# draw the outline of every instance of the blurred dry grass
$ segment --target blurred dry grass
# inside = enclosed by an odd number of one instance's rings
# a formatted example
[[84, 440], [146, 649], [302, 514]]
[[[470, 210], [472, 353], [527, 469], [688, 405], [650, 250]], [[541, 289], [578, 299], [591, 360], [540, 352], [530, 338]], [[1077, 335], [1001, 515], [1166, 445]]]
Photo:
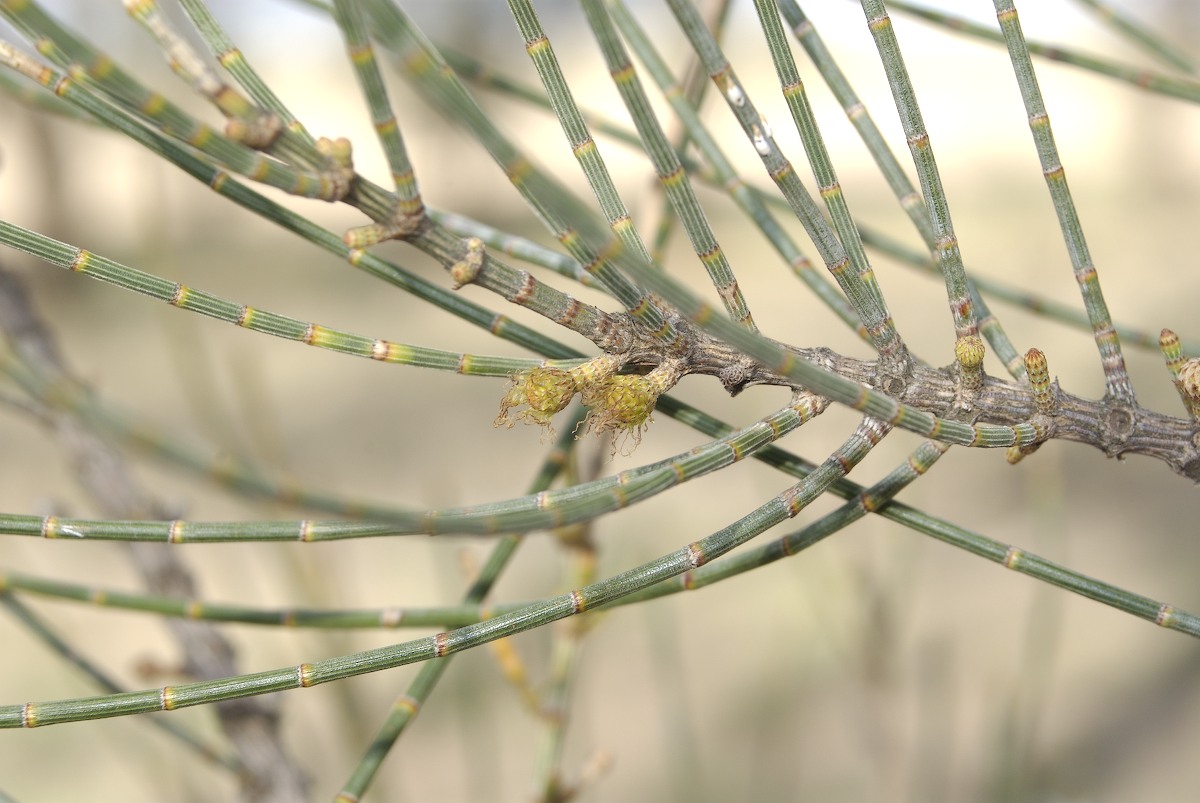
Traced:
[[[701, 592], [607, 615], [587, 641], [564, 764], [569, 777], [597, 750], [612, 755], [615, 767], [583, 800], [1183, 800], [1196, 794], [1192, 758], [1200, 747], [1200, 653], [1190, 640], [1015, 575], [880, 520], [868, 519], [799, 557]], [[190, 439], [250, 453], [282, 476], [356, 496], [424, 507], [519, 495], [543, 449], [534, 430], [492, 430], [502, 384], [351, 359], [234, 330], [6, 253], [0, 257], [27, 276], [72, 365], [102, 396]], [[515, 353], [486, 334], [435, 312], [238, 210], [113, 134], [47, 118], [0, 100], [0, 216], [132, 265], [254, 305], [379, 337], [465, 351]], [[1039, 76], [1113, 316], [1153, 332], [1166, 325], [1194, 338], [1200, 279], [1190, 241], [1200, 203], [1199, 109], [1044, 62]], [[1200, 504], [1188, 483], [1144, 459], [1117, 463], [1081, 446], [1052, 444], [1014, 470], [998, 452], [954, 450], [902, 499], [922, 509], [1123, 587], [1197, 611]], [[1004, 53], [896, 21], [944, 173], [967, 268], [1077, 304], [1073, 282]], [[481, 542], [409, 539], [294, 547], [238, 545], [185, 549], [206, 598], [260, 605], [393, 605], [453, 602], [461, 591], [457, 551], [485, 554]], [[534, 725], [482, 650], [462, 656], [381, 775], [375, 800], [523, 800], [534, 764]], [[0, 734], [0, 788], [22, 800], [227, 800], [233, 786], [132, 718]], [[315, 133], [352, 136], [363, 172], [385, 176], [334, 29], [287, 5], [212, 3], [240, 46]], [[604, 574], [624, 569], [718, 528], [790, 484], [780, 474], [749, 462], [595, 523]], [[284, 696], [287, 742], [314, 777], [316, 800], [333, 794], [415, 666]], [[541, 235], [485, 155], [396, 82], [394, 96], [428, 202], [533, 236]], [[863, 353], [721, 198], [705, 191], [714, 225], [764, 333], [792, 342]], [[15, 411], [0, 407], [0, 508], [15, 512], [90, 511], [53, 439]], [[161, 682], [136, 673], [144, 658], [169, 666], [176, 651], [154, 618], [32, 600], [72, 642], [137, 688]], [[813, 76], [808, 81], [852, 207], [863, 219], [916, 242], [845, 121]], [[902, 332], [926, 360], [949, 362], [952, 342], [941, 285], [879, 258], [875, 265]], [[0, 560], [16, 570], [129, 589], [137, 582], [118, 546], [4, 540]], [[9, 619], [0, 619], [0, 697], [6, 703], [92, 692]], [[247, 672], [394, 642], [408, 633], [329, 633], [228, 627]], [[1018, 348], [1041, 347], [1067, 390], [1098, 397], [1103, 385], [1089, 336], [995, 303]], [[461, 3], [417, 7], [418, 21], [536, 82], [503, 10]], [[851, 3], [810, 11], [880, 124], [903, 146], [860, 12]], [[294, 512], [240, 502], [181, 472], [139, 459], [139, 475], [156, 494], [194, 519], [295, 516]], [[786, 118], [749, 4], [738, 4], [730, 33], [731, 59], [798, 164], [803, 151], [782, 132]], [[574, 10], [545, 22], [585, 106], [619, 114], [596, 53], [570, 37], [583, 28]], [[105, 27], [115, 10], [77, 2], [67, 11], [177, 98], [184, 94], [131, 23]], [[494, 598], [515, 601], [559, 591], [561, 558], [544, 536], [528, 542]], [[581, 186], [553, 119], [489, 97], [488, 102], [539, 158]], [[1027, 2], [1022, 17], [1031, 36], [1081, 43], [1119, 58], [1137, 58], [1101, 32]], [[779, 392], [758, 388], [730, 401], [710, 382], [685, 380], [680, 395], [739, 424], [779, 404]], [[1177, 413], [1178, 401], [1157, 356], [1126, 350], [1141, 403]], [[848, 433], [855, 416], [834, 409], [783, 444], [818, 461]], [[661, 417], [633, 456], [606, 465], [612, 471], [688, 449], [701, 437]], [[657, 205], [647, 165], [605, 143], [637, 220]], [[917, 441], [898, 432], [855, 472], [859, 483], [883, 476]], [[709, 116], [747, 175], [766, 181], [722, 108]], [[1156, 23], [1184, 43], [1200, 24], [1196, 9], [1181, 3]], [[536, 674], [547, 664], [547, 632], [515, 639]], [[360, 222], [349, 210], [293, 204], [336, 230]], [[400, 245], [384, 251], [440, 282], [439, 270]], [[195, 709], [170, 715], [212, 732], [210, 712]], [[663, 18], [663, 48], [681, 53], [674, 24]], [[698, 270], [680, 241], [671, 269]], [[803, 520], [834, 507], [823, 500]]]

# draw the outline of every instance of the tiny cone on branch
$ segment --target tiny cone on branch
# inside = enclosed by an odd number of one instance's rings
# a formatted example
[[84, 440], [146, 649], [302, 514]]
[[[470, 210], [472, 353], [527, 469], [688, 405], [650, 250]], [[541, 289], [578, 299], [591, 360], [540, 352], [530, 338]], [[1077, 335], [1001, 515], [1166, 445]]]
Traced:
[[614, 451], [618, 448], [616, 438], [620, 436], [631, 436], [635, 447], [640, 442], [641, 434], [649, 423], [659, 396], [675, 385], [684, 372], [685, 366], [681, 360], [669, 359], [662, 362], [646, 375], [614, 375], [585, 387], [582, 391], [584, 403], [591, 409], [584, 423], [585, 430], [599, 434], [612, 433], [614, 437]]
[[[577, 392], [583, 393], [585, 405], [591, 389], [600, 385], [621, 368], [621, 362], [611, 355], [602, 354], [569, 370], [550, 366], [543, 366], [520, 372], [511, 378], [511, 383], [501, 400], [501, 409], [493, 425], [511, 427], [518, 420], [528, 424], [540, 425], [552, 430], [551, 423], [552, 416], [566, 408]], [[513, 415], [509, 411], [524, 406]]]
[[[558, 368], [540, 367], [515, 375], [510, 386], [502, 398], [500, 412], [493, 425], [512, 427], [516, 420], [548, 427], [554, 414], [562, 410], [570, 403], [576, 392], [576, 384], [570, 372]], [[522, 405], [526, 406], [512, 417], [509, 410]]]
[[641, 434], [650, 420], [658, 395], [648, 377], [633, 375], [616, 375], [585, 389], [583, 396], [584, 402], [591, 410], [584, 424], [585, 430], [600, 434], [611, 432], [615, 435], [627, 434], [633, 437], [635, 445], [640, 441]]

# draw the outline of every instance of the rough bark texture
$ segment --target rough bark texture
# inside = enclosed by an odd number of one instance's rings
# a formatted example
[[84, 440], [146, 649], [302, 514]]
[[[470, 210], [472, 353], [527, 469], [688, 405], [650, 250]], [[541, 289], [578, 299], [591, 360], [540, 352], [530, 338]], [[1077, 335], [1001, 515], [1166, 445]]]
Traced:
[[[860, 360], [842, 356], [826, 348], [802, 348], [779, 343], [799, 356], [834, 373], [878, 389], [911, 406], [943, 418], [1006, 425], [1032, 420], [1037, 412], [1030, 386], [987, 376], [978, 391], [964, 384], [957, 366], [937, 367], [914, 363], [906, 377], [880, 373], [878, 360]], [[1089, 400], [1064, 392], [1054, 382], [1055, 409], [1049, 416], [1049, 439], [1065, 439], [1091, 445], [1114, 457], [1137, 453], [1160, 460], [1182, 475], [1200, 483], [1200, 423], [1160, 413], [1114, 399]], [[688, 345], [682, 351], [687, 373], [716, 376], [732, 395], [756, 383], [797, 387], [795, 382], [770, 372], [732, 347], [700, 331], [685, 321], [674, 319]], [[662, 360], [661, 349], [652, 336], [628, 316], [614, 315], [616, 321], [595, 336], [595, 343], [609, 352], [627, 354], [631, 366], [651, 367]]]

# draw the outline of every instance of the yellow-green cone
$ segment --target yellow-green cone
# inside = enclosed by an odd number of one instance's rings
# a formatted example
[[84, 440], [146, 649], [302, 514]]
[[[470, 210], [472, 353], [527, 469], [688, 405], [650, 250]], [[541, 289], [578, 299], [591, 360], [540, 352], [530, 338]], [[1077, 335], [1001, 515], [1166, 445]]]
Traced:
[[649, 420], [658, 396], [652, 384], [644, 376], [630, 375], [614, 375], [584, 390], [584, 403], [591, 408], [586, 424], [586, 428], [599, 434], [607, 432], [632, 434], [636, 441]]
[[566, 407], [574, 396], [576, 391], [575, 382], [568, 372], [559, 368], [539, 367], [517, 374], [502, 399], [500, 412], [494, 423], [511, 427], [516, 422], [510, 414], [511, 408], [526, 406], [516, 413], [516, 418], [527, 423], [549, 426], [552, 416]]

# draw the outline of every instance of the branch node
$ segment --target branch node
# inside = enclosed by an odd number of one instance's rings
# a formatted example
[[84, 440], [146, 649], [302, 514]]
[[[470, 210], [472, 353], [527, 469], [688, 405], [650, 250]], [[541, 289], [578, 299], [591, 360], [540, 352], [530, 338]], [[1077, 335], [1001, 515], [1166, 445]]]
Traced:
[[283, 129], [283, 124], [281, 119], [276, 113], [262, 112], [245, 118], [232, 118], [227, 121], [225, 128], [225, 135], [230, 139], [256, 150], [266, 150], [276, 141]]
[[634, 346], [637, 341], [637, 327], [632, 317], [626, 313], [618, 313], [606, 316], [593, 342], [610, 354], [624, 354], [629, 352]]
[[901, 399], [908, 390], [912, 376], [912, 366], [902, 345], [898, 351], [880, 354], [880, 358], [876, 366], [876, 373], [874, 381], [874, 386], [892, 398]]
[[900, 398], [904, 393], [908, 386], [908, 381], [904, 376], [897, 374], [883, 374], [878, 377], [878, 388], [889, 396], [895, 398]]
[[452, 288], [456, 290], [475, 281], [481, 271], [486, 255], [486, 251], [483, 241], [477, 237], [470, 237], [465, 242], [465, 252], [463, 258], [452, 265], [449, 270], [450, 275], [453, 282]]
[[1006, 454], [1006, 459], [1009, 465], [1015, 465], [1020, 462], [1023, 458], [1037, 451], [1041, 447], [1041, 443], [1028, 444], [1030, 445], [1020, 446], [1016, 445], [1008, 447]]
[[412, 238], [424, 230], [428, 220], [423, 205], [417, 204], [416, 211], [405, 209], [399, 201], [388, 218], [362, 226], [349, 229], [343, 234], [343, 242], [350, 248], [366, 248], [388, 240]]
[[722, 367], [718, 373], [718, 379], [729, 394], [735, 396], [745, 389], [746, 383], [752, 376], [756, 364], [750, 358], [741, 358]]
[[352, 144], [345, 136], [334, 139], [322, 137], [315, 142], [316, 149], [327, 159], [327, 169], [318, 173], [322, 186], [322, 192], [316, 197], [328, 201], [339, 201], [345, 198], [349, 193], [355, 177], [352, 156]]
[[1135, 429], [1137, 414], [1137, 408], [1122, 399], [1116, 398], [1105, 399], [1101, 422], [1102, 449], [1110, 456], [1117, 456], [1123, 451], [1125, 446]]

